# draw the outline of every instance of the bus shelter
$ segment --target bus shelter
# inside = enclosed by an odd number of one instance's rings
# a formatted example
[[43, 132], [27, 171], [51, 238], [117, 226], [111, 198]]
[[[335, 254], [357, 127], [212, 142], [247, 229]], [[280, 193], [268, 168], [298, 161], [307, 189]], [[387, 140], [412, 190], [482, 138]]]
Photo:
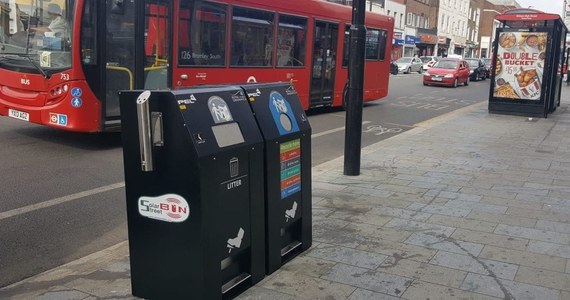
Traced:
[[563, 79], [562, 67], [566, 64], [565, 41], [568, 30], [559, 15], [546, 13], [532, 9], [510, 9], [496, 16], [496, 20], [500, 21], [500, 26], [496, 28], [493, 53], [493, 69], [489, 100], [489, 113], [495, 113], [519, 115], [534, 117], [547, 117], [548, 113], [552, 113], [560, 103], [561, 90]]

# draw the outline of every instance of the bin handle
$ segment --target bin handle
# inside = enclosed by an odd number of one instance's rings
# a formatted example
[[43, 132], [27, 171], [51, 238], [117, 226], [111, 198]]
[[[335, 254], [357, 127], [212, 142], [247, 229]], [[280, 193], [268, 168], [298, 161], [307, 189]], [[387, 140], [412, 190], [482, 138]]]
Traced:
[[141, 93], [138, 97], [136, 102], [137, 104], [137, 115], [138, 123], [139, 141], [140, 151], [141, 167], [143, 172], [150, 172], [154, 170], [152, 152], [152, 141], [150, 121], [149, 103], [148, 99], [150, 98], [151, 92], [147, 90]]

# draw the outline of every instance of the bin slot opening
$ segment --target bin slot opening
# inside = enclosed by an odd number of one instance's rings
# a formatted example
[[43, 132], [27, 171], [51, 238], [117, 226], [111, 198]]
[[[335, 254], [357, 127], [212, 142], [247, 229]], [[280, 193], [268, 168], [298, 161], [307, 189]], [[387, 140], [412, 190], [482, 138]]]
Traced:
[[222, 294], [226, 294], [226, 293], [251, 277], [251, 275], [247, 273], [243, 273], [235, 277], [223, 285], [221, 289], [222, 293]]
[[283, 248], [281, 250], [281, 255], [282, 257], [287, 255], [289, 253], [297, 248], [303, 244], [299, 241], [293, 241], [293, 242], [289, 244]]

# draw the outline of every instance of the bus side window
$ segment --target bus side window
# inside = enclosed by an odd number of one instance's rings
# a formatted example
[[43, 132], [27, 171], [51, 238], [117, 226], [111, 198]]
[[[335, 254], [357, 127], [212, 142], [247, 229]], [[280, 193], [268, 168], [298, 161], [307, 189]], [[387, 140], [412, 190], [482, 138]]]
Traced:
[[277, 66], [284, 67], [282, 66], [299, 67], [305, 65], [306, 35], [307, 19], [298, 17], [283, 15], [279, 15], [279, 26], [277, 38]]
[[350, 46], [350, 25], [346, 25], [345, 28], [344, 36], [343, 51], [343, 55], [342, 66], [344, 67], [348, 67], [349, 60]]
[[378, 41], [379, 53], [379, 60], [384, 61], [385, 59], [386, 53], [387, 33], [385, 30], [380, 30], [379, 33]]
[[379, 51], [378, 47], [379, 45], [378, 41], [379, 39], [380, 31], [375, 29], [368, 29], [366, 33], [365, 50], [365, 59], [370, 60], [377, 60], [378, 58]]
[[179, 42], [178, 49], [179, 65], [184, 66], [224, 66], [226, 58], [226, 14], [227, 7], [221, 4], [205, 2], [206, 1], [181, 1], [180, 5]]
[[232, 20], [231, 53], [231, 66], [272, 66], [274, 49], [273, 45], [274, 41], [274, 14], [270, 12], [244, 8], [234, 7]]

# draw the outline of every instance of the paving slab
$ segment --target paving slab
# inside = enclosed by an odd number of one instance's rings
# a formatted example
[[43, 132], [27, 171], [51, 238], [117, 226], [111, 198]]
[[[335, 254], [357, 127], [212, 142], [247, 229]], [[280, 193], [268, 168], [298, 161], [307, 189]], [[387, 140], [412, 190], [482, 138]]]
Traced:
[[478, 258], [474, 256], [460, 254], [442, 251], [439, 251], [432, 259], [429, 263], [437, 265], [460, 270], [471, 273], [493, 276], [500, 278], [513, 280], [518, 269], [518, 265]]
[[[536, 119], [531, 123], [524, 117], [489, 114], [485, 102], [418, 124], [415, 128], [362, 149], [361, 176], [343, 176], [343, 157], [331, 160], [313, 168], [313, 247], [290, 261], [236, 299], [385, 299], [389, 300], [400, 299], [570, 299], [570, 163], [570, 115], [567, 102], [547, 119]], [[115, 247], [38, 275], [8, 287], [0, 288], [0, 299], [75, 299], [88, 300], [111, 299], [134, 299], [131, 294], [127, 242]]]
[[528, 284], [502, 279], [492, 278], [494, 277], [470, 273], [465, 280], [461, 287], [463, 289], [468, 291], [480, 293], [495, 297], [506, 299], [529, 300], [544, 299], [555, 300], [560, 299], [560, 292], [557, 290], [535, 285]]
[[550, 270], [559, 272], [563, 272], [566, 266], [566, 261], [564, 258], [541, 254], [534, 253], [526, 251], [522, 251], [486, 245], [479, 256], [479, 257], [492, 260], [500, 261], [523, 266], [534, 267], [534, 268]]
[[551, 271], [542, 269], [538, 269], [522, 266], [518, 270], [516, 277], [514, 279], [515, 281], [520, 282], [541, 286], [551, 288], [559, 290], [570, 291], [570, 274]]
[[410, 278], [390, 274], [342, 264], [337, 264], [329, 273], [322, 276], [321, 278], [332, 281], [373, 291], [394, 296], [400, 296], [414, 280]]

